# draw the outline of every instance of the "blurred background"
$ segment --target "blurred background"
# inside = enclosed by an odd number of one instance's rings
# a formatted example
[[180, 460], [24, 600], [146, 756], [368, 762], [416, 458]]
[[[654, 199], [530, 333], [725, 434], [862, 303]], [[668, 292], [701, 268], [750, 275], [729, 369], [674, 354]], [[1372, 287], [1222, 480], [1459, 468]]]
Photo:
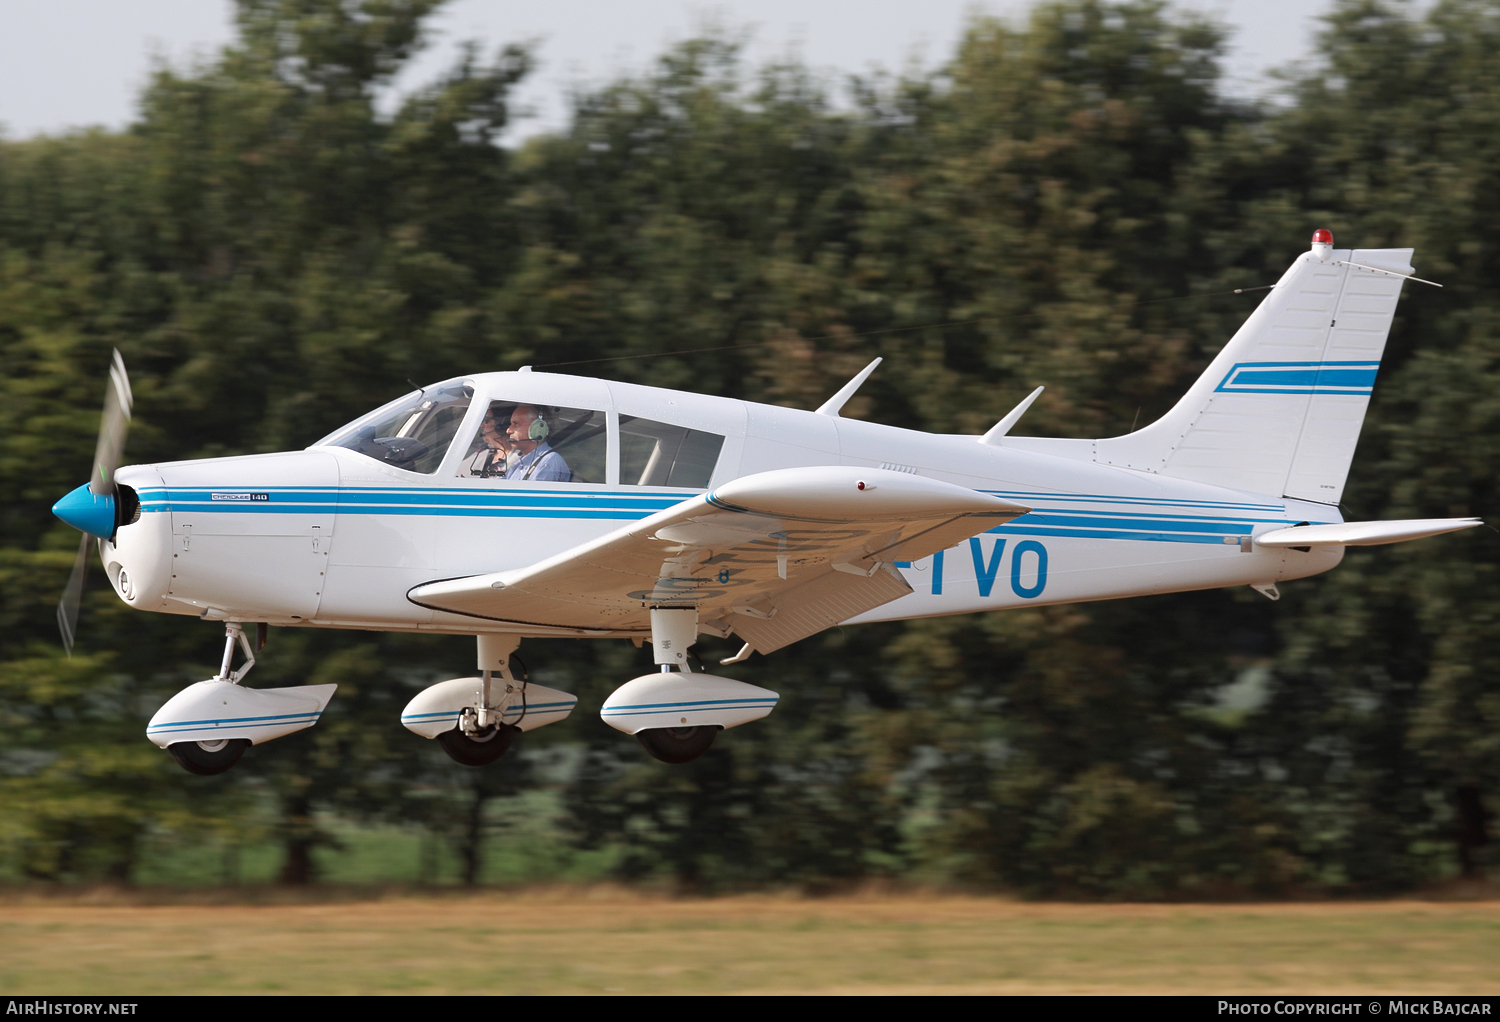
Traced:
[[[1049, 388], [1017, 430], [1078, 437], [1119, 434], [1164, 412], [1253, 309], [1259, 294], [1323, 226], [1345, 247], [1415, 247], [1418, 273], [1446, 287], [1408, 289], [1399, 308], [1343, 509], [1356, 519], [1500, 516], [1500, 2], [1332, 0], [1279, 78], [1227, 43], [1226, 6], [1057, 0], [970, 12], [874, 69], [792, 45], [762, 48], [731, 22], [643, 40], [610, 71], [542, 80], [532, 27], [462, 45], [472, 22], [431, 0], [239, 0], [206, 30], [213, 46], [160, 56], [104, 128], [58, 131], [60, 86], [8, 91], [0, 147], [0, 645], [0, 884], [200, 886], [282, 883], [481, 885], [604, 880], [701, 893], [787, 887], [818, 892], [883, 881], [1067, 898], [1152, 899], [1395, 893], [1483, 880], [1500, 802], [1500, 594], [1492, 529], [1353, 553], [1330, 575], [1289, 584], [1276, 605], [1245, 588], [831, 631], [734, 670], [782, 691], [778, 711], [681, 768], [656, 763], [592, 712], [610, 689], [650, 665], [629, 643], [529, 640], [520, 651], [535, 680], [582, 696], [572, 719], [529, 735], [493, 768], [465, 769], [398, 725], [399, 708], [425, 684], [472, 671], [472, 639], [273, 629], [253, 684], [339, 683], [318, 727], [255, 749], [229, 775], [194, 778], [144, 739], [145, 721], [170, 694], [216, 670], [223, 632], [199, 621], [131, 612], [102, 584], [85, 595], [78, 650], [64, 658], [53, 618], [78, 538], [48, 508], [89, 473], [110, 348], [123, 352], [137, 397], [126, 463], [296, 449], [419, 382], [524, 364], [798, 407], [814, 407], [875, 354], [887, 360], [847, 413], [934, 432], [982, 432], [1038, 383]], [[704, 659], [734, 650], [705, 638]]]

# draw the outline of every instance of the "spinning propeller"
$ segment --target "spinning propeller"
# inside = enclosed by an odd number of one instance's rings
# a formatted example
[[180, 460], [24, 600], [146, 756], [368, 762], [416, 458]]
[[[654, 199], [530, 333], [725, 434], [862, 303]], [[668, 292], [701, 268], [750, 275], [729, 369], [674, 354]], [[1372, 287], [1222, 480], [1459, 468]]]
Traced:
[[109, 539], [117, 527], [117, 510], [120, 505], [115, 477], [122, 455], [131, 414], [132, 398], [128, 377], [120, 353], [115, 349], [112, 359], [92, 474], [88, 483], [74, 490], [55, 504], [51, 510], [57, 517], [83, 532], [74, 566], [57, 609], [57, 618], [65, 651], [71, 656], [80, 602], [86, 574], [89, 544], [95, 539]]

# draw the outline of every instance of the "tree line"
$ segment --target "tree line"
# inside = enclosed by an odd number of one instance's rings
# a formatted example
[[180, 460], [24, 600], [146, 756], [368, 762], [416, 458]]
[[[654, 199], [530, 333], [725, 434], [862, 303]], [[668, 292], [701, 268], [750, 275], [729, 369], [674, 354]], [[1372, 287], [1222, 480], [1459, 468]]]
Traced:
[[399, 709], [418, 687], [472, 670], [472, 639], [274, 629], [254, 684], [339, 683], [339, 693], [318, 727], [256, 749], [228, 776], [188, 777], [143, 738], [144, 722], [171, 692], [213, 673], [223, 636], [197, 621], [131, 612], [101, 585], [85, 598], [79, 651], [64, 659], [52, 617], [77, 537], [47, 509], [88, 474], [110, 348], [123, 352], [137, 396], [127, 463], [297, 449], [419, 382], [520, 365], [813, 408], [874, 354], [887, 360], [845, 413], [934, 432], [982, 432], [1039, 382], [1049, 388], [1016, 431], [1055, 436], [1115, 436], [1164, 412], [1252, 310], [1258, 295], [1233, 292], [1273, 282], [1317, 226], [1348, 247], [1415, 247], [1419, 273], [1446, 285], [1403, 294], [1343, 505], [1350, 519], [1485, 516], [1493, 522], [1500, 455], [1500, 3], [1442, 0], [1423, 11], [1377, 0], [1338, 0], [1318, 40], [1317, 60], [1262, 101], [1225, 93], [1223, 27], [1155, 0], [1043, 0], [1020, 23], [976, 17], [948, 61], [930, 72], [831, 83], [793, 61], [748, 68], [731, 40], [708, 36], [672, 47], [647, 70], [578, 96], [566, 129], [507, 146], [515, 86], [532, 70], [526, 48], [468, 46], [445, 75], [391, 104], [386, 100], [439, 0], [238, 0], [236, 42], [196, 65], [155, 67], [130, 128], [0, 142], [0, 736], [0, 877], [39, 882], [134, 879], [151, 834], [230, 841], [257, 818], [284, 850], [283, 880], [312, 881], [330, 818], [423, 825], [453, 841], [475, 879], [494, 801], [537, 787], [539, 755], [565, 751], [560, 848], [610, 850], [614, 876], [701, 889], [913, 878], [1049, 896], [1142, 897], [1402, 890], [1484, 871], [1500, 784], [1500, 602], [1491, 529], [1351, 554], [1333, 574], [1287, 585], [1281, 602], [1227, 590], [834, 630], [771, 657], [783, 705], [686, 768], [653, 763], [588, 711], [645, 659], [626, 643], [530, 641], [522, 649], [537, 681], [581, 694], [580, 713], [526, 739], [494, 769], [468, 772], [398, 726]]

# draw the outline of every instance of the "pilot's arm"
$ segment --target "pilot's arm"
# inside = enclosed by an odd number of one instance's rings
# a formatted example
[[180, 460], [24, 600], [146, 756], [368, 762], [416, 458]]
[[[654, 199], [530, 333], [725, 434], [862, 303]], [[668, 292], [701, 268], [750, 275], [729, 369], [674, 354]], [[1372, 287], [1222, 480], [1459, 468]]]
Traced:
[[460, 465], [458, 476], [463, 477], [503, 478], [508, 472], [512, 451], [484, 446], [469, 459]]

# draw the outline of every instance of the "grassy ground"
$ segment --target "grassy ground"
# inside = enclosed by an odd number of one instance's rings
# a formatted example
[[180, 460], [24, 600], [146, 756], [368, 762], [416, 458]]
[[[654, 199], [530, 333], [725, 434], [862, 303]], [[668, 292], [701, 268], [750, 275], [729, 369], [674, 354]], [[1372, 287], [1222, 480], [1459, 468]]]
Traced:
[[673, 900], [577, 889], [556, 892], [315, 904], [144, 905], [14, 900], [0, 906], [0, 992], [7, 994], [286, 993], [1057, 993], [1496, 994], [1500, 989], [1500, 901], [1170, 906], [1029, 904], [982, 898], [898, 896], [804, 900], [767, 897]]

